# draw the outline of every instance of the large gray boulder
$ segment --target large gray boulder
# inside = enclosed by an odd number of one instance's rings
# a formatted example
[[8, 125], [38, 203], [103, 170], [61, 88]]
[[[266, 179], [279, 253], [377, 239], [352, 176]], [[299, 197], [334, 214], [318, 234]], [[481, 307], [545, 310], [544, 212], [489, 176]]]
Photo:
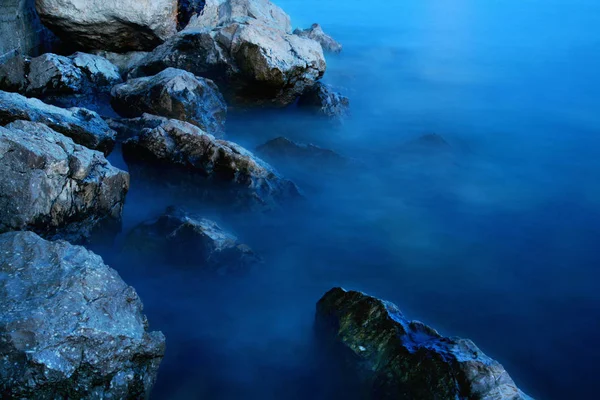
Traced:
[[168, 67], [179, 68], [213, 80], [218, 84], [228, 101], [240, 105], [286, 106], [294, 102], [296, 98], [323, 76], [326, 66], [321, 46], [315, 41], [291, 34], [289, 20], [283, 11], [266, 0], [255, 2], [248, 0], [209, 0], [201, 15], [190, 23], [187, 28], [157, 48], [140, 62], [130, 73], [130, 77], [153, 75]]
[[49, 238], [60, 237], [75, 241], [86, 239], [99, 224], [119, 223], [129, 184], [129, 175], [125, 172], [113, 167], [101, 153], [76, 144], [72, 140], [42, 124], [26, 121], [17, 121], [4, 127], [0, 127], [0, 232], [19, 230], [31, 230]]
[[31, 121], [44, 123], [52, 129], [69, 137], [79, 144], [109, 154], [114, 147], [116, 134], [97, 113], [83, 108], [75, 108], [65, 109], [49, 105], [37, 99], [28, 98], [16, 93], [11, 93], [0, 91], [0, 126], [19, 120]]
[[78, 67], [76, 67], [69, 58], [51, 53], [48, 53], [32, 59], [29, 67], [28, 82], [26, 89], [26, 95], [33, 97], [39, 97], [46, 94], [72, 94], [82, 92], [84, 84], [84, 76]]
[[176, 32], [177, 16], [177, 0], [154, 0], [150, 1], [122, 0], [118, 1], [96, 0], [36, 0], [36, 7], [42, 21], [46, 25], [56, 34], [67, 42], [84, 48], [123, 52], [135, 50], [151, 50]]
[[134, 251], [138, 254], [150, 258], [155, 261], [159, 260], [170, 265], [194, 267], [207, 272], [222, 274], [244, 272], [261, 260], [250, 247], [239, 242], [236, 236], [224, 230], [215, 222], [186, 212], [182, 209], [175, 207], [169, 207], [164, 214], [157, 218], [142, 223], [134, 228], [127, 236], [125, 244], [128, 251]]
[[322, 28], [319, 24], [315, 23], [316, 24], [312, 24], [310, 28], [302, 30], [303, 29], [298, 29], [294, 30], [294, 34], [314, 40], [321, 44], [324, 51], [332, 53], [340, 53], [342, 50], [342, 45], [330, 36], [324, 32]]
[[487, 356], [468, 339], [445, 337], [421, 322], [408, 320], [394, 304], [372, 297], [360, 292], [334, 288], [324, 295], [317, 305], [317, 332], [340, 349], [343, 357], [357, 372], [366, 389], [366, 398], [388, 399], [485, 400], [526, 400], [531, 398], [519, 390], [502, 365]]
[[314, 114], [334, 119], [341, 120], [348, 116], [348, 112], [350, 104], [349, 99], [345, 96], [336, 91], [330, 86], [319, 82], [308, 90], [299, 98], [298, 105], [300, 109], [305, 110]]
[[3, 399], [139, 399], [148, 398], [165, 350], [165, 339], [161, 332], [149, 332], [141, 301], [135, 290], [124, 282], [116, 271], [105, 265], [100, 257], [80, 246], [74, 246], [64, 241], [52, 242], [43, 239], [31, 232], [11, 232], [0, 235], [0, 355], [0, 392]]
[[[209, 190], [224, 190], [223, 200], [238, 204], [271, 208], [285, 199], [301, 196], [295, 184], [284, 178], [269, 165], [255, 156], [251, 152], [232, 142], [217, 139], [195, 126], [185, 122], [171, 119], [161, 118], [146, 115], [137, 121], [140, 127], [146, 125], [138, 135], [125, 141], [122, 146], [124, 158], [130, 165], [141, 164], [159, 166], [163, 171], [167, 168], [189, 173], [199, 185], [207, 181], [211, 182]], [[183, 174], [170, 174], [172, 179]]]
[[210, 80], [197, 77], [190, 73], [179, 69], [169, 68], [164, 70], [155, 76], [133, 79], [114, 87], [111, 92], [111, 104], [114, 110], [121, 115], [128, 118], [138, 117], [147, 113], [189, 122], [211, 134], [218, 135], [223, 132], [227, 111], [227, 106], [217, 86]]

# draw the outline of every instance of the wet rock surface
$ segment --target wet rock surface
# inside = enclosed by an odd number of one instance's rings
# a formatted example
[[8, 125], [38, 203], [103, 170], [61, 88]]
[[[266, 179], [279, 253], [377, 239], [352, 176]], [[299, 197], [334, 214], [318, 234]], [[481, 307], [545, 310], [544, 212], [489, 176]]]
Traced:
[[354, 291], [335, 288], [324, 295], [317, 305], [317, 315], [316, 322], [318, 334], [338, 348], [341, 356], [357, 372], [364, 385], [366, 398], [389, 399], [449, 399], [526, 400], [531, 398], [520, 391], [503, 367], [496, 361], [486, 356], [468, 339], [445, 337], [421, 322], [408, 320], [394, 304]]
[[348, 116], [348, 112], [350, 103], [348, 98], [335, 91], [331, 86], [322, 83], [318, 83], [309, 89], [299, 98], [298, 107], [314, 114], [340, 120]]
[[210, 80], [197, 77], [190, 73], [179, 69], [169, 68], [154, 76], [134, 79], [114, 87], [111, 92], [111, 103], [114, 109], [122, 116], [132, 118], [147, 113], [189, 122], [199, 127], [210, 134], [218, 135], [223, 132], [227, 111], [227, 106], [217, 86]]
[[316, 23], [312, 24], [310, 28], [302, 30], [303, 29], [298, 29], [294, 30], [294, 34], [314, 40], [321, 44], [324, 51], [334, 53], [340, 53], [342, 50], [342, 45], [330, 36], [325, 33], [320, 25]]
[[0, 128], [0, 232], [19, 230], [32, 230], [47, 238], [61, 237], [75, 242], [87, 239], [95, 228], [103, 224], [113, 224], [118, 225], [129, 184], [129, 174], [114, 167], [100, 153], [76, 144], [72, 140], [42, 124], [25, 121], [17, 121]]
[[120, 52], [125, 52], [135, 50], [151, 50], [176, 32], [177, 2], [173, 0], [155, 0], [148, 2], [129, 0], [108, 3], [104, 0], [36, 0], [36, 7], [42, 21], [46, 25], [63, 40], [86, 49], [96, 49]]
[[214, 272], [222, 274], [245, 272], [261, 260], [248, 245], [240, 243], [236, 237], [220, 228], [218, 224], [208, 219], [187, 213], [183, 208], [169, 207], [163, 215], [155, 219], [144, 222], [133, 229], [127, 236], [125, 246], [128, 251], [133, 251], [143, 256], [164, 262], [170, 265], [194, 267], [207, 272]]
[[53, 399], [79, 398], [92, 399], [112, 398], [119, 399], [139, 399], [148, 397], [155, 380], [158, 368], [165, 351], [165, 339], [161, 332], [149, 332], [141, 301], [133, 288], [124, 283], [116, 271], [105, 265], [100, 257], [80, 246], [75, 246], [63, 241], [49, 242], [30, 232], [11, 232], [0, 235], [0, 349], [0, 391], [2, 398]]
[[0, 91], [0, 126], [19, 120], [23, 120], [43, 123], [58, 132], [69, 137], [77, 143], [92, 149], [99, 150], [106, 154], [110, 153], [114, 146], [116, 134], [97, 113], [83, 108], [75, 108], [65, 109], [47, 104], [37, 99], [28, 98], [16, 93], [11, 93]]
[[292, 103], [301, 94], [323, 76], [326, 66], [321, 46], [314, 41], [291, 34], [288, 16], [279, 8], [266, 0], [255, 2], [248, 0], [210, 0], [199, 17], [192, 20], [187, 28], [157, 48], [140, 62], [130, 75], [136, 77], [151, 75], [169, 67], [179, 68], [213, 80], [218, 84], [228, 101], [240, 105], [284, 106]]
[[[268, 207], [274, 206], [285, 199], [300, 197], [299, 191], [295, 184], [284, 178], [269, 165], [255, 156], [249, 151], [234, 143], [217, 139], [191, 124], [177, 120], [146, 116], [145, 121], [150, 127], [144, 129], [136, 136], [125, 141], [122, 146], [124, 156], [127, 163], [134, 166], [141, 164], [155, 166], [174, 168], [189, 175], [191, 179], [199, 184], [210, 182], [210, 191], [221, 191], [225, 202], [257, 205]], [[173, 174], [169, 174], [173, 180]]]

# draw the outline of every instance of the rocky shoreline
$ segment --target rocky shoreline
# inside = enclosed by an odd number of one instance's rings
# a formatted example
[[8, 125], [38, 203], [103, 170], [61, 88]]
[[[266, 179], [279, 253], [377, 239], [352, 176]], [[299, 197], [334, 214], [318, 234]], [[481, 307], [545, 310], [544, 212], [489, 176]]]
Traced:
[[[321, 81], [326, 71], [326, 54], [342, 52], [342, 46], [324, 32], [319, 24], [293, 31], [289, 15], [268, 0], [153, 0], [148, 7], [127, 0], [109, 10], [98, 1], [66, 0], [38, 0], [34, 3], [41, 22], [69, 46], [56, 47], [56, 52], [15, 54], [0, 65], [0, 306], [5, 312], [0, 315], [0, 394], [2, 398], [111, 398], [136, 399], [149, 397], [165, 350], [165, 337], [159, 332], [150, 332], [139, 296], [101, 258], [83, 247], [98, 230], [115, 238], [121, 229], [122, 212], [131, 181], [145, 175], [161, 182], [183, 181], [185, 186], [198, 187], [203, 199], [263, 213], [304, 198], [302, 189], [252, 152], [227, 139], [226, 121], [228, 109], [289, 108], [339, 122], [349, 117], [349, 99]], [[530, 399], [517, 388], [501, 365], [483, 354], [468, 340], [443, 337], [423, 324], [406, 320], [394, 305], [361, 293], [332, 289], [317, 303], [317, 335], [333, 350], [340, 350], [340, 361], [360, 377], [366, 398], [395, 399]], [[125, 245], [150, 261], [168, 258], [178, 266], [197, 267], [210, 274], [251, 273], [262, 257], [211, 219], [171, 207], [162, 214], [127, 231]], [[293, 157], [334, 168], [349, 164], [347, 159], [331, 150], [275, 136], [256, 151], [267, 158]], [[129, 172], [116, 168], [107, 159], [116, 146], [121, 150]]]

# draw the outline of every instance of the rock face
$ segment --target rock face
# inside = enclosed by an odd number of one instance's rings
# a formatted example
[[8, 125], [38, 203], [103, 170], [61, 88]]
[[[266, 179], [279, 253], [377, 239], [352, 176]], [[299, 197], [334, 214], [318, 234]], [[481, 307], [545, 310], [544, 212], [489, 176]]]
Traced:
[[135, 250], [155, 260], [160, 259], [164, 262], [174, 265], [197, 267], [209, 272], [216, 272], [221, 274], [241, 272], [248, 270], [251, 266], [260, 261], [259, 257], [246, 245], [240, 243], [235, 236], [223, 230], [213, 221], [186, 213], [181, 209], [174, 207], [169, 207], [163, 215], [156, 219], [142, 223], [131, 231], [126, 238], [126, 247], [130, 250]]
[[298, 29], [294, 30], [294, 34], [314, 40], [321, 44], [323, 50], [328, 52], [335, 53], [340, 53], [342, 50], [342, 45], [336, 41], [330, 36], [325, 33], [322, 28], [319, 24], [315, 23], [309, 28], [304, 30]]
[[367, 390], [367, 398], [388, 399], [437, 399], [442, 400], [471, 399], [494, 400], [525, 400], [531, 398], [520, 391], [501, 365], [481, 352], [470, 340], [458, 338], [447, 338], [420, 322], [407, 320], [395, 305], [358, 292], [335, 288], [328, 292], [317, 304], [317, 327], [320, 333], [340, 347], [350, 363], [357, 368]]
[[69, 57], [72, 61], [73, 65], [80, 69], [85, 76], [97, 90], [100, 89], [111, 88], [122, 81], [119, 69], [106, 58], [96, 55], [78, 52]]
[[271, 206], [286, 198], [300, 196], [297, 187], [290, 181], [283, 178], [270, 166], [245, 149], [232, 142], [218, 140], [191, 124], [176, 120], [154, 117], [146, 115], [137, 122], [149, 127], [142, 130], [139, 135], [124, 142], [122, 147], [125, 160], [130, 164], [144, 163], [158, 166], [175, 168], [201, 178], [198, 183], [209, 179], [214, 190], [218, 187], [226, 192], [225, 201]]
[[114, 146], [116, 134], [97, 113], [81, 108], [64, 109], [46, 104], [37, 99], [30, 99], [16, 93], [9, 93], [0, 91], [0, 126], [19, 120], [31, 121], [44, 123], [54, 130], [73, 139], [77, 143], [87, 147], [101, 151], [108, 155]]
[[22, 56], [15, 56], [0, 64], [0, 90], [12, 92], [24, 92], [28, 84], [26, 76], [29, 67], [28, 65], [30, 60]]
[[298, 102], [298, 107], [322, 116], [338, 119], [342, 119], [347, 116], [350, 103], [348, 98], [335, 91], [328, 85], [317, 83], [316, 85], [306, 91], [300, 98]]
[[191, 18], [201, 13], [204, 8], [205, 4], [205, 0], [178, 0], [177, 25], [177, 30], [181, 30], [187, 26]]
[[120, 52], [136, 50], [151, 50], [176, 32], [177, 1], [171, 0], [163, 0], [141, 1], [129, 0], [117, 1], [95, 0], [36, 0], [36, 7], [42, 21], [46, 25], [56, 34], [67, 42], [88, 49], [99, 49]]
[[129, 186], [129, 174], [114, 167], [100, 153], [75, 144], [72, 140], [54, 131], [43, 124], [24, 121], [18, 121], [0, 128], [0, 232], [19, 230], [31, 230], [49, 238], [60, 237], [75, 241], [85, 239], [99, 223], [118, 222]]
[[192, 20], [187, 28], [160, 46], [144, 59], [131, 73], [131, 77], [152, 75], [168, 67], [179, 68], [213, 80], [218, 84], [228, 101], [235, 104], [244, 105], [284, 106], [292, 103], [301, 94], [323, 76], [326, 66], [321, 46], [314, 41], [291, 34], [288, 16], [279, 8], [266, 0], [257, 1], [245, 0], [209, 0], [200, 16]]
[[339, 154], [331, 150], [319, 147], [313, 144], [307, 144], [297, 143], [285, 137], [278, 137], [267, 142], [256, 149], [259, 154], [264, 156], [268, 159], [288, 159], [312, 162], [320, 166], [342, 166], [348, 163], [348, 160]]
[[0, 235], [0, 351], [0, 391], [2, 398], [37, 399], [65, 399], [70, 398], [93, 399], [140, 399], [148, 397], [165, 350], [165, 339], [161, 332], [148, 332], [148, 322], [142, 311], [143, 306], [135, 290], [125, 284], [116, 271], [105, 265], [100, 257], [79, 246], [73, 246], [66, 242], [49, 242], [30, 232], [11, 232]]
[[227, 111], [227, 106], [217, 86], [210, 80], [196, 77], [190, 73], [179, 69], [169, 68], [152, 77], [132, 79], [114, 87], [111, 92], [111, 103], [114, 109], [121, 115], [129, 118], [138, 117], [145, 113], [186, 121], [199, 127], [208, 133], [218, 135], [223, 132]]

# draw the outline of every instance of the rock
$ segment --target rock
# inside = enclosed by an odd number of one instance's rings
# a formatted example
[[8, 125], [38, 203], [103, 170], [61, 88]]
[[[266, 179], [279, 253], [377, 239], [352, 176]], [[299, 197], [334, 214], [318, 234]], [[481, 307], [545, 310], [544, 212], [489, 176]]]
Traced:
[[294, 30], [294, 34], [314, 40], [321, 44], [323, 50], [328, 52], [335, 53], [340, 53], [342, 50], [342, 45], [336, 41], [330, 36], [325, 33], [322, 28], [319, 24], [315, 23], [309, 28], [304, 30], [298, 29]]
[[69, 57], [71, 58], [73, 65], [80, 69], [92, 85], [95, 90], [105, 89], [109, 89], [113, 86], [122, 82], [122, 78], [118, 68], [106, 58], [96, 55], [78, 52]]
[[446, 151], [450, 150], [452, 146], [440, 135], [435, 133], [429, 133], [421, 136], [404, 144], [402, 149], [408, 152], [428, 152], [434, 150]]
[[28, 80], [29, 82], [26, 89], [26, 95], [33, 97], [38, 97], [48, 94], [68, 94], [81, 93], [84, 89], [84, 76], [80, 69], [75, 66], [69, 58], [54, 54], [48, 53], [32, 59], [29, 68]]
[[76, 144], [70, 139], [40, 123], [17, 121], [0, 128], [0, 232], [19, 230], [30, 230], [48, 238], [60, 237], [75, 241], [86, 239], [99, 224], [120, 223], [121, 213], [129, 186], [129, 174], [114, 167], [100, 153]]
[[122, 77], [127, 76], [130, 70], [134, 68], [141, 60], [149, 54], [149, 52], [141, 51], [133, 51], [125, 53], [120, 53], [110, 52], [102, 50], [98, 50], [93, 52], [93, 54], [106, 58], [110, 62], [118, 68], [119, 72]]
[[163, 215], [156, 219], [142, 223], [133, 229], [127, 236], [125, 245], [129, 252], [133, 250], [150, 257], [154, 260], [160, 260], [171, 265], [192, 266], [197, 267], [209, 272], [216, 272], [223, 274], [247, 271], [250, 267], [259, 262], [260, 258], [246, 244], [241, 244], [235, 236], [223, 230], [213, 221], [193, 215], [175, 207], [169, 207]]
[[[167, 167], [188, 172], [199, 185], [207, 180], [211, 182], [209, 191], [223, 191], [222, 202], [247, 204], [252, 206], [271, 207], [286, 199], [301, 196], [295, 184], [279, 175], [272, 167], [235, 143], [217, 139], [191, 124], [181, 121], [145, 115], [139, 122], [149, 127], [141, 130], [139, 135], [124, 142], [122, 148], [125, 159], [130, 165], [143, 163], [158, 166], [163, 170]], [[182, 175], [169, 173], [170, 180]]]
[[148, 398], [165, 351], [165, 338], [161, 332], [148, 332], [148, 323], [136, 291], [122, 280], [116, 271], [105, 265], [100, 257], [80, 246], [74, 246], [64, 241], [52, 242], [43, 239], [31, 232], [12, 232], [0, 235], [0, 351], [0, 391], [2, 398], [27, 399], [139, 399]]
[[125, 117], [138, 117], [145, 113], [157, 115], [189, 122], [199, 127], [208, 133], [218, 135], [223, 132], [227, 111], [227, 106], [217, 86], [211, 80], [199, 78], [188, 72], [172, 68], [167, 68], [155, 76], [133, 79], [114, 87], [111, 92], [111, 104], [116, 112]]
[[408, 321], [394, 304], [357, 292], [334, 287], [317, 303], [317, 331], [338, 346], [347, 357], [347, 361], [357, 369], [367, 389], [367, 398], [388, 399], [436, 399], [445, 400], [466, 399], [503, 400], [523, 400], [531, 398], [520, 391], [501, 365], [481, 352], [474, 343], [467, 339], [442, 337], [437, 331], [418, 321]]
[[124, 52], [136, 50], [151, 50], [176, 32], [177, 2], [173, 0], [155, 0], [142, 2], [133, 0], [114, 1], [98, 0], [36, 0], [36, 7], [42, 21], [46, 25], [62, 39], [77, 46], [92, 50], [97, 49], [118, 52]]
[[347, 164], [348, 160], [339, 154], [331, 150], [322, 148], [313, 144], [301, 144], [284, 137], [278, 137], [267, 142], [256, 149], [258, 153], [269, 159], [284, 159], [299, 160], [311, 162], [320, 167], [327, 166], [342, 166]]
[[139, 65], [131, 71], [130, 77], [153, 75], [169, 67], [179, 68], [215, 81], [229, 102], [239, 105], [270, 106], [285, 106], [294, 102], [296, 98], [323, 76], [326, 66], [321, 46], [314, 41], [289, 33], [289, 18], [277, 7], [266, 0], [255, 2], [248, 0], [212, 0], [207, 3], [202, 14], [183, 31], [169, 39], [141, 61]]
[[3, 63], [0, 63], [0, 90], [11, 92], [24, 92], [28, 84], [26, 76], [30, 60], [22, 56], [15, 56]]
[[196, 16], [202, 12], [204, 8], [205, 4], [205, 0], [178, 0], [177, 25], [177, 30], [179, 31], [186, 27], [193, 16]]
[[350, 103], [348, 98], [335, 91], [328, 85], [318, 83], [309, 89], [299, 98], [298, 105], [299, 108], [304, 109], [316, 114], [332, 118], [341, 119], [347, 116]]
[[81, 108], [75, 108], [65, 109], [46, 104], [37, 99], [30, 99], [18, 94], [0, 91], [0, 126], [18, 120], [24, 120], [44, 123], [52, 129], [69, 137], [79, 144], [109, 154], [114, 146], [116, 133], [107, 125], [97, 113]]

